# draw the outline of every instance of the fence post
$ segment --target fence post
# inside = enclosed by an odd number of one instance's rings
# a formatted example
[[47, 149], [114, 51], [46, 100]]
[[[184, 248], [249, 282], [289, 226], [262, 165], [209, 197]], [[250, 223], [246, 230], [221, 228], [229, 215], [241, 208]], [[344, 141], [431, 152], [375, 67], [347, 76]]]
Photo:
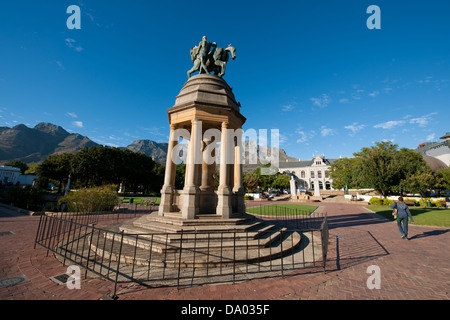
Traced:
[[34, 250], [36, 248], [36, 244], [38, 239], [38, 237], [40, 230], [42, 220], [42, 216], [41, 214], [39, 221], [38, 228], [36, 234], [34, 246]]
[[120, 267], [120, 259], [122, 250], [123, 242], [124, 232], [122, 229], [121, 234], [121, 238], [119, 251], [117, 261], [116, 275], [115, 277], [114, 286], [113, 299], [117, 299], [118, 298], [116, 294], [118, 278]]
[[321, 231], [322, 249], [323, 269], [324, 272], [326, 272], [327, 253], [328, 249], [329, 232], [328, 227], [328, 222], [327, 215], [325, 215], [321, 227]]
[[89, 242], [88, 254], [86, 263], [85, 274], [85, 278], [86, 280], [89, 264], [90, 254], [94, 231], [94, 224], [91, 225], [92, 229], [91, 234]]

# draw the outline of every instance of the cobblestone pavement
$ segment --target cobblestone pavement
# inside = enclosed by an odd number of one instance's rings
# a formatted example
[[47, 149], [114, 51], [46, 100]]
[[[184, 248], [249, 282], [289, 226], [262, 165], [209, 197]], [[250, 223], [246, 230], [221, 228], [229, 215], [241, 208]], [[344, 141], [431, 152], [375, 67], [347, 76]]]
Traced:
[[[375, 299], [394, 300], [450, 300], [450, 229], [446, 228], [410, 225], [410, 241], [401, 239], [396, 224], [371, 213], [361, 205], [338, 203], [321, 203], [329, 218], [330, 236], [327, 272], [323, 272], [320, 268], [306, 272], [300, 271], [278, 277], [253, 280], [234, 284], [230, 283], [187, 287], [158, 287], [150, 288], [135, 284], [120, 284], [117, 291], [120, 300], [295, 300], [299, 299], [322, 300], [371, 300]], [[40, 246], [33, 248], [39, 217], [21, 215], [0, 207], [0, 300], [98, 300], [112, 294], [113, 286], [111, 282], [101, 279], [88, 277], [81, 282], [81, 289], [70, 290], [66, 285], [60, 285], [51, 280], [50, 277], [66, 273], [67, 269], [50, 253]], [[368, 281], [373, 285], [371, 266], [379, 267], [380, 288], [368, 288]]]

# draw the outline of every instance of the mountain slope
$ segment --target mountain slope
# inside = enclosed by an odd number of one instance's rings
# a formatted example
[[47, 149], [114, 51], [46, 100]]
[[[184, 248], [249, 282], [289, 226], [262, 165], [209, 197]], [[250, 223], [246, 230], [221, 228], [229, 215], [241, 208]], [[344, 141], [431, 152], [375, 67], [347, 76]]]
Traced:
[[17, 160], [29, 163], [43, 161], [49, 154], [69, 152], [73, 153], [85, 147], [89, 147], [99, 145], [88, 138], [78, 134], [71, 134], [59, 126], [49, 123], [40, 123], [33, 128], [29, 128], [21, 123], [13, 128], [3, 127], [0, 128], [0, 162], [5, 162]]

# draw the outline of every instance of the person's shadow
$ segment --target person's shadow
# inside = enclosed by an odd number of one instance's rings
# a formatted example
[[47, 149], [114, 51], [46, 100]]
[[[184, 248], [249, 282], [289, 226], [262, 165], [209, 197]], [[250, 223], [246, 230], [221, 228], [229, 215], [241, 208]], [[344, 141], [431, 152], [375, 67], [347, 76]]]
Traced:
[[411, 237], [408, 239], [417, 239], [426, 237], [431, 236], [437, 236], [446, 233], [450, 231], [450, 229], [439, 229], [437, 230], [430, 231], [426, 232], [421, 233], [423, 234], [418, 234]]

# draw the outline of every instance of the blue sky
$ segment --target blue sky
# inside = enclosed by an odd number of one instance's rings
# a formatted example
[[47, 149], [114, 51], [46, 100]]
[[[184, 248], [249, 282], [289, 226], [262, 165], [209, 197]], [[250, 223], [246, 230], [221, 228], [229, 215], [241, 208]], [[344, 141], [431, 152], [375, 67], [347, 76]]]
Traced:
[[[187, 79], [186, 73], [192, 66], [188, 49], [198, 44], [204, 34], [223, 48], [231, 43], [237, 50], [237, 59], [228, 63], [226, 79], [242, 106], [241, 111], [247, 119], [244, 129], [280, 129], [280, 146], [292, 157], [310, 160], [313, 154], [324, 154], [329, 158], [346, 157], [377, 141], [390, 140], [402, 147], [415, 148], [421, 142], [436, 141], [449, 130], [450, 80], [450, 2], [439, 0], [402, 1], [366, 0], [228, 1], [132, 1], [112, 0], [28, 1], [18, 0], [0, 2], [0, 126], [13, 126], [22, 122], [31, 128], [40, 122], [50, 122], [87, 136], [95, 142], [113, 146], [125, 146], [138, 139], [149, 139], [160, 142], [167, 142], [169, 131], [167, 109], [174, 105], [176, 96]], [[368, 5], [379, 5], [381, 12], [381, 29], [369, 30], [366, 25]], [[66, 8], [77, 4], [81, 10], [81, 30], [68, 30]]]

